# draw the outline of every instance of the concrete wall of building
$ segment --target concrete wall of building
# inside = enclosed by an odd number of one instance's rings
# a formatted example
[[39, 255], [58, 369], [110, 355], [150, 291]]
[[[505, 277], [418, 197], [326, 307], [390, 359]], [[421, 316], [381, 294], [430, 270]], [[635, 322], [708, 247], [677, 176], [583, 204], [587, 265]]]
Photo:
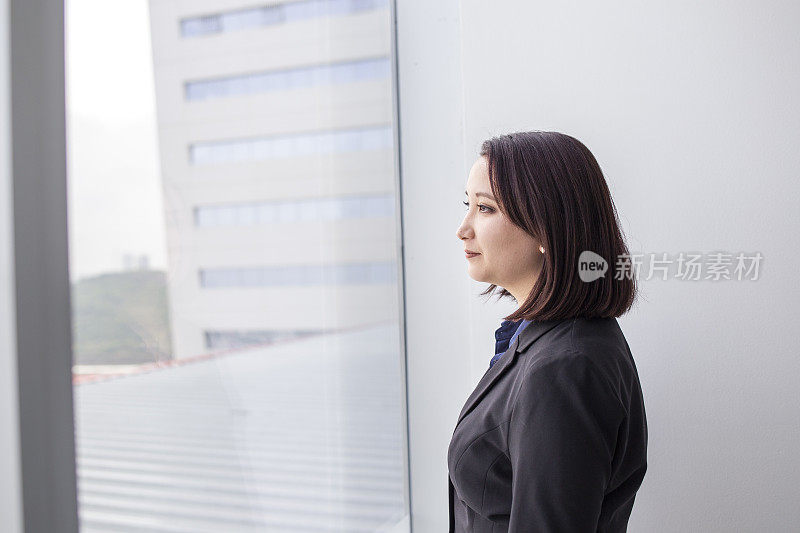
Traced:
[[399, 319], [398, 283], [345, 285], [209, 288], [199, 286], [200, 269], [296, 265], [398, 262], [397, 216], [312, 222], [200, 228], [194, 225], [194, 207], [248, 202], [395, 193], [394, 149], [389, 149], [201, 165], [190, 162], [189, 147], [198, 143], [372, 126], [393, 127], [392, 78], [194, 101], [184, 97], [184, 82], [390, 55], [389, 10], [382, 9], [344, 16], [317, 18], [193, 38], [181, 38], [180, 21], [186, 17], [235, 11], [253, 6], [246, 1], [150, 1], [162, 173], [166, 213], [169, 263], [169, 295], [174, 355], [181, 358], [209, 351], [204, 342], [204, 331], [281, 330], [327, 330]]

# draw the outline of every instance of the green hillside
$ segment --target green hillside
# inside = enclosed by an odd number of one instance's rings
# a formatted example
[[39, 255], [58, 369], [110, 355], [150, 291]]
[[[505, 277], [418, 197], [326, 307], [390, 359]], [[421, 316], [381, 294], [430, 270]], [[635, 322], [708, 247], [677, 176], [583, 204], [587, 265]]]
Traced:
[[160, 271], [144, 270], [105, 274], [80, 280], [72, 285], [73, 337], [73, 365], [124, 364], [140, 363], [171, 359], [171, 353], [165, 273]]

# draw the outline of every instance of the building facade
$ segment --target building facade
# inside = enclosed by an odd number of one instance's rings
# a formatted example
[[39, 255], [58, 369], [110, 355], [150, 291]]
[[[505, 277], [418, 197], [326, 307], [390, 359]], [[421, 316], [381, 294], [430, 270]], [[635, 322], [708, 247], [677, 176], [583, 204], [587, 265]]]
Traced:
[[386, 0], [309, 0], [253, 3], [239, 0], [150, 0], [150, 8], [160, 152], [168, 246], [168, 287], [174, 357], [182, 358], [245, 344], [267, 343], [277, 339], [399, 320], [398, 237], [390, 6]]

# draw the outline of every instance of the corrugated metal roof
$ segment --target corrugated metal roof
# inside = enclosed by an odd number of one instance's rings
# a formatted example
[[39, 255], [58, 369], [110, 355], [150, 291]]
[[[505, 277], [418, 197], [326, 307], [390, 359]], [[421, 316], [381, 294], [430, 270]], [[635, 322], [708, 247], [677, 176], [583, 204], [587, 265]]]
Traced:
[[398, 326], [391, 325], [256, 348], [138, 374], [79, 384], [75, 388], [77, 457], [79, 489], [79, 512], [82, 532], [201, 532], [310, 531], [372, 532], [393, 530], [406, 519], [402, 395]]

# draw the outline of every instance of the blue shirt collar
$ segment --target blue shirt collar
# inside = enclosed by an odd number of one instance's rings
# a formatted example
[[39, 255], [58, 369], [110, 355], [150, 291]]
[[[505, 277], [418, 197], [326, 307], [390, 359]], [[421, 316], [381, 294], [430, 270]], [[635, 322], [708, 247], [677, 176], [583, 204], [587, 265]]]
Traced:
[[495, 355], [490, 362], [490, 367], [505, 353], [510, 345], [519, 334], [531, 321], [522, 319], [517, 321], [503, 320], [500, 327], [495, 332], [495, 337], [496, 341], [495, 348]]

